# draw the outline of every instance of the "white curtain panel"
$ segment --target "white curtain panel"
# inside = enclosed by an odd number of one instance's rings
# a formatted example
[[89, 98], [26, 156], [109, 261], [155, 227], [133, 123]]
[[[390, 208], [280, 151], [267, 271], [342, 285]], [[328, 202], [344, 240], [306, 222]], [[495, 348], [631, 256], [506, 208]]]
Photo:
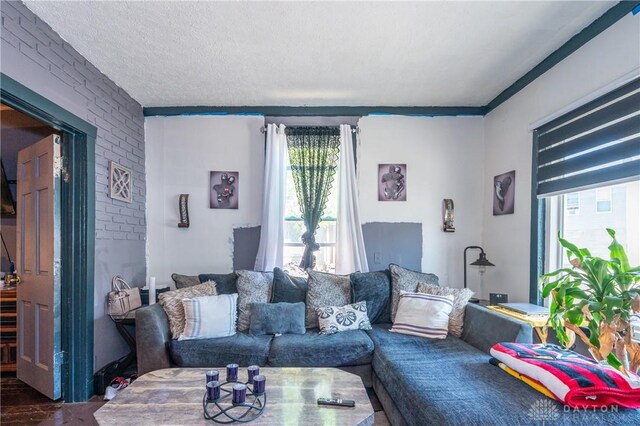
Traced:
[[268, 124], [266, 134], [265, 174], [264, 181], [263, 202], [260, 241], [255, 266], [255, 271], [269, 271], [276, 267], [282, 267], [283, 259], [284, 225], [285, 201], [287, 154], [287, 145], [284, 125]]
[[358, 271], [363, 272], [369, 271], [366, 255], [358, 206], [358, 195], [354, 154], [351, 125], [340, 125], [340, 148], [338, 170], [338, 205], [336, 261], [336, 274], [346, 274]]

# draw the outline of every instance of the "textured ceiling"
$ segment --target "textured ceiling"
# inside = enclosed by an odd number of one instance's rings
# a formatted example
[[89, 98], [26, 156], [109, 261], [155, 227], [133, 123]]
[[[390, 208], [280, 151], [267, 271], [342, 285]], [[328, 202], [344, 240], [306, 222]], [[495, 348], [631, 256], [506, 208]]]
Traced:
[[260, 105], [355, 106], [483, 106], [556, 49], [602, 14], [617, 2], [544, 1], [537, 2], [159, 2], [25, 1], [26, 5], [103, 72], [144, 106], [186, 106], [195, 105], [228, 106]]

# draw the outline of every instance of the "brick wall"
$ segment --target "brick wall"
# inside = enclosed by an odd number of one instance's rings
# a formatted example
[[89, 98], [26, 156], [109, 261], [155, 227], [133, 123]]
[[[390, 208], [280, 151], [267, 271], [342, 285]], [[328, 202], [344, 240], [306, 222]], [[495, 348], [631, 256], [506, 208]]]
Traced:
[[[61, 38], [44, 22], [19, 2], [2, 1], [1, 8], [2, 29], [1, 33], [2, 49], [13, 48], [20, 52], [31, 66], [40, 68], [53, 76], [59, 84], [79, 95], [82, 111], [71, 111], [97, 127], [96, 154], [96, 238], [105, 240], [116, 239], [144, 240], [146, 235], [145, 216], [145, 169], [144, 146], [144, 121], [141, 105], [133, 99]], [[108, 198], [108, 164], [110, 160], [133, 169], [133, 202], [129, 204]]]
[[[128, 347], [116, 330], [110, 318], [105, 314], [106, 296], [111, 287], [111, 278], [116, 274], [121, 275], [132, 285], [143, 286], [146, 278], [146, 249], [144, 120], [141, 106], [53, 31], [50, 26], [33, 14], [22, 2], [0, 0], [1, 22], [0, 71], [49, 100], [97, 127], [96, 154], [96, 224], [94, 296], [94, 371], [126, 354]], [[133, 200], [130, 204], [108, 198], [108, 163], [110, 159], [132, 169], [134, 182]]]

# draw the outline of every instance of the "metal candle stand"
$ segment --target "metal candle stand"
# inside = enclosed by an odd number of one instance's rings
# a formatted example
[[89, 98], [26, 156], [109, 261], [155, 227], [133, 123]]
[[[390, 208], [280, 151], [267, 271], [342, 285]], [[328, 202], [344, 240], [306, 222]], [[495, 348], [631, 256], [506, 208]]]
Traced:
[[[261, 415], [266, 405], [266, 392], [259, 394], [253, 393], [253, 386], [249, 387], [249, 382], [231, 381], [227, 381], [220, 384], [221, 397], [216, 400], [208, 400], [208, 392], [205, 391], [203, 402], [204, 418], [222, 424], [228, 424], [238, 422], [251, 422]], [[224, 388], [225, 385], [235, 385], [238, 384], [244, 384], [247, 386], [246, 391], [246, 398], [244, 403], [235, 403], [231, 402], [233, 391], [229, 389]], [[213, 415], [209, 410], [210, 406], [213, 411]]]

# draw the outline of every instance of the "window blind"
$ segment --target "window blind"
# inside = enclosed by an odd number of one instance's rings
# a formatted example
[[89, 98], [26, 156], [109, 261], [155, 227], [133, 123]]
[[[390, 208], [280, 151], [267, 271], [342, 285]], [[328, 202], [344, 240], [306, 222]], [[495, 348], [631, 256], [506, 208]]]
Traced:
[[534, 159], [536, 195], [542, 197], [606, 183], [640, 178], [640, 77], [623, 86], [584, 105], [534, 130]]

